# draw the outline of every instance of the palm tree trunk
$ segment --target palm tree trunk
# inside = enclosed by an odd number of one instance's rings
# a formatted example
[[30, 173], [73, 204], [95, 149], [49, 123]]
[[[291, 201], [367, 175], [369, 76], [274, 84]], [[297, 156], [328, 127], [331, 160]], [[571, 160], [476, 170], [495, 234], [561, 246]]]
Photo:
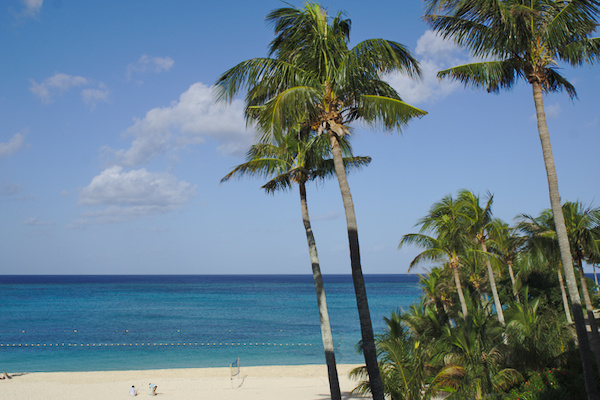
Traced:
[[305, 183], [299, 183], [302, 214], [302, 217], [306, 233], [313, 274], [315, 288], [320, 319], [320, 324], [327, 368], [330, 388], [331, 400], [341, 400], [341, 395], [332, 336], [323, 282], [320, 267], [315, 239], [312, 230], [308, 212]]
[[452, 270], [454, 279], [458, 294], [464, 319], [468, 316], [468, 312], [464, 295], [461, 284], [460, 277], [458, 269], [458, 265], [454, 265], [453, 261], [450, 266]]
[[487, 248], [486, 244], [482, 240], [481, 244], [482, 250], [486, 255], [486, 262], [489, 282], [491, 288], [495, 306], [499, 322], [504, 327], [505, 323], [502, 306], [500, 302], [495, 281], [494, 274], [488, 257], [487, 256]]
[[598, 285], [598, 279], [596, 269], [596, 264], [594, 263], [592, 263], [593, 270], [596, 287], [596, 290], [599, 291], [600, 289], [600, 287]]
[[[513, 295], [514, 296], [517, 303], [520, 303], [520, 301], [518, 293], [516, 286], [516, 280], [514, 274], [514, 272], [512, 266], [512, 261], [507, 261], [510, 279], [511, 279]], [[569, 317], [570, 319], [570, 314]]]
[[600, 339], [598, 331], [598, 326], [596, 322], [591, 301], [588, 290], [582, 265], [582, 259], [577, 260], [580, 282], [586, 307], [588, 323], [591, 329], [590, 336], [590, 344], [595, 355], [597, 365], [600, 366]]
[[569, 308], [569, 304], [567, 295], [564, 284], [563, 276], [560, 270], [560, 268], [557, 268], [558, 278], [562, 296], [564, 309], [566, 316], [567, 322], [570, 324], [574, 323], [573, 322]]
[[561, 204], [557, 178], [546, 120], [543, 102], [543, 91], [539, 82], [533, 80], [532, 87], [538, 127], [538, 131], [542, 147], [544, 162], [546, 169], [551, 207], [555, 225], [567, 287], [571, 301], [572, 308], [579, 345], [579, 349], [583, 368], [586, 391], [589, 400], [598, 400], [598, 395], [595, 383], [595, 379], [590, 350], [577, 283], [574, 271], [572, 258]]
[[354, 209], [352, 197], [348, 183], [344, 164], [340, 146], [337, 136], [334, 132], [328, 131], [331, 145], [335, 171], [337, 176], [346, 216], [350, 255], [352, 276], [354, 286], [362, 338], [363, 349], [363, 353], [369, 378], [369, 386], [374, 400], [384, 400], [384, 390], [377, 360], [377, 355], [366, 290], [361, 266], [359, 244], [356, 219]]

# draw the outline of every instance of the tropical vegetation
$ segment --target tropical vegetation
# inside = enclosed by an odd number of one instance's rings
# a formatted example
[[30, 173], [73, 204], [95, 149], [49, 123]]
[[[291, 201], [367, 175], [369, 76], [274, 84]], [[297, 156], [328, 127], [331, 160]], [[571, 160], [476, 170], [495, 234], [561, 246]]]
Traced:
[[[387, 330], [376, 338], [385, 392], [392, 399], [429, 399], [442, 393], [453, 399], [583, 399], [587, 397], [574, 327], [564, 311], [557, 265], [559, 261], [557, 237], [553, 224], [549, 224], [551, 210], [543, 210], [538, 217], [519, 215], [513, 227], [492, 216], [491, 194], [481, 203], [481, 199], [469, 191], [461, 190], [456, 196], [448, 195], [431, 207], [427, 215], [416, 222], [422, 232], [404, 235], [400, 242], [400, 247], [412, 245], [422, 249], [411, 264], [431, 267], [429, 271], [418, 279], [423, 292], [419, 302], [386, 318]], [[600, 208], [587, 207], [578, 202], [565, 202], [563, 209], [569, 230], [573, 243], [578, 243], [583, 261], [591, 262], [600, 252]], [[493, 298], [492, 281], [488, 278], [489, 265], [497, 283], [498, 298], [505, 319], [503, 324]], [[600, 300], [594, 290], [589, 290], [590, 302], [586, 308], [592, 315]], [[486, 210], [488, 223], [484, 224], [471, 213], [473, 209]], [[594, 282], [585, 276], [578, 284], [595, 289]], [[358, 393], [369, 393], [364, 381], [354, 390]], [[366, 379], [364, 368], [354, 370], [354, 375]], [[571, 262], [577, 265], [580, 260], [575, 256]]]
[[596, 63], [600, 58], [600, 37], [590, 37], [596, 33], [600, 4], [597, 0], [425, 0], [426, 7], [425, 19], [437, 33], [465, 48], [482, 61], [454, 67], [439, 72], [438, 76], [457, 80], [468, 86], [482, 87], [491, 92], [513, 88], [521, 78], [531, 85], [536, 113], [538, 132], [541, 143], [548, 184], [552, 216], [554, 221], [560, 255], [571, 303], [588, 393], [593, 398], [597, 398], [593, 381], [594, 373], [589, 351], [589, 346], [567, 232], [560, 197], [556, 171], [544, 109], [543, 93], [565, 91], [572, 97], [576, 96], [575, 87], [558, 71], [558, 61], [573, 66]]

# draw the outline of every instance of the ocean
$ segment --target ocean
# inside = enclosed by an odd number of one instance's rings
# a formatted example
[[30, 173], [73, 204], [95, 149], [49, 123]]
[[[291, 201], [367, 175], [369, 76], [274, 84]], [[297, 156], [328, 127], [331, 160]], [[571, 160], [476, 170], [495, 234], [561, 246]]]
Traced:
[[[240, 275], [208, 276], [204, 275], [98, 276], [28, 276], [0, 276], [0, 371], [26, 372], [123, 370], [178, 368], [225, 367], [239, 358], [243, 366], [319, 364], [324, 362], [315, 291], [311, 275]], [[324, 275], [324, 282], [338, 363], [361, 363], [365, 360], [354, 349], [360, 339], [360, 330], [352, 282], [350, 275]], [[365, 279], [371, 315], [375, 334], [381, 333], [385, 326], [383, 318], [399, 308], [405, 308], [417, 301], [421, 293], [417, 275], [366, 275]]]

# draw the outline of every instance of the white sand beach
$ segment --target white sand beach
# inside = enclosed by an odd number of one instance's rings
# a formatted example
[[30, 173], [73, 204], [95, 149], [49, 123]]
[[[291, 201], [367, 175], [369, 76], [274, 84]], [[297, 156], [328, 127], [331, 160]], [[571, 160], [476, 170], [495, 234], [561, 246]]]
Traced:
[[[128, 392], [133, 384], [138, 390], [138, 397], [148, 397], [150, 383], [157, 385], [156, 396], [161, 399], [183, 400], [192, 399], [233, 400], [325, 400], [330, 398], [326, 365], [303, 365], [295, 366], [242, 367], [238, 376], [232, 379], [229, 368], [174, 369], [164, 370], [78, 372], [28, 373], [8, 372], [12, 379], [0, 380], [0, 399], [21, 400], [97, 400], [133, 398]], [[349, 394], [357, 384], [348, 377], [348, 373], [358, 365], [337, 365], [343, 399], [360, 399], [360, 396]]]

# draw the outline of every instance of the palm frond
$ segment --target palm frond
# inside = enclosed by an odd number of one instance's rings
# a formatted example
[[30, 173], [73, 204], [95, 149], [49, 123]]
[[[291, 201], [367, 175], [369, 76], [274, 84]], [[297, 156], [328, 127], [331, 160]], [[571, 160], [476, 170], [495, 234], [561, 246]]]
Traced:
[[269, 93], [273, 93], [281, 86], [283, 82], [297, 84], [305, 74], [296, 65], [291, 64], [284, 60], [269, 58], [254, 58], [240, 63], [230, 69], [221, 75], [215, 84], [215, 96], [218, 101], [230, 101], [241, 91], [249, 89], [250, 99], [254, 99], [251, 104], [261, 103], [255, 99], [261, 99], [268, 98]]
[[600, 60], [600, 37], [596, 37], [572, 42], [558, 50], [557, 53], [558, 57], [563, 60], [574, 66], [580, 66], [585, 63], [593, 65]]
[[556, 69], [552, 68], [546, 68], [545, 75], [546, 79], [543, 85], [543, 89], [553, 92], [558, 91], [565, 90], [570, 98], [576, 98], [577, 94], [575, 89], [573, 85], [564, 78]]
[[421, 76], [421, 72], [418, 61], [415, 59], [407, 48], [401, 44], [396, 42], [382, 39], [370, 39], [361, 42], [351, 49], [339, 68], [341, 70], [359, 71], [363, 76], [367, 75], [372, 76], [377, 78], [383, 74], [396, 71], [403, 73], [413, 78], [417, 78]]
[[449, 77], [462, 83], [466, 86], [471, 86], [484, 88], [490, 92], [498, 92], [500, 89], [509, 88], [514, 84], [519, 76], [523, 76], [523, 72], [519, 64], [518, 60], [509, 60], [507, 61], [491, 61], [467, 64], [443, 70], [437, 73], [439, 78]]
[[387, 97], [368, 95], [361, 96], [360, 103], [356, 109], [356, 114], [368, 124], [374, 127], [380, 126], [389, 130], [396, 130], [400, 131], [413, 117], [421, 117], [427, 114], [427, 112], [399, 100]]

